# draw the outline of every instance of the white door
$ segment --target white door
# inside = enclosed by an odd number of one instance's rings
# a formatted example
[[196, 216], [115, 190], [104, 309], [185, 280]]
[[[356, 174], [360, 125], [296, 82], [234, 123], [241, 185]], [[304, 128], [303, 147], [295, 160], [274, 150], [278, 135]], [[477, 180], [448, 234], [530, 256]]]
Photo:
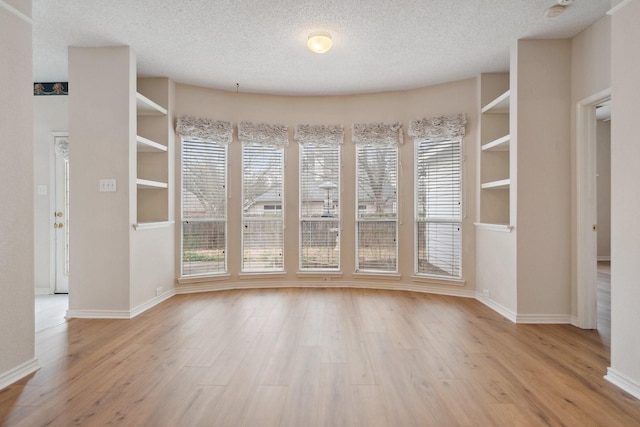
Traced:
[[54, 137], [54, 143], [55, 159], [54, 163], [55, 175], [55, 206], [52, 223], [54, 228], [55, 240], [53, 243], [55, 255], [55, 280], [54, 293], [68, 293], [69, 285], [69, 186], [68, 136], [65, 134], [56, 134]]

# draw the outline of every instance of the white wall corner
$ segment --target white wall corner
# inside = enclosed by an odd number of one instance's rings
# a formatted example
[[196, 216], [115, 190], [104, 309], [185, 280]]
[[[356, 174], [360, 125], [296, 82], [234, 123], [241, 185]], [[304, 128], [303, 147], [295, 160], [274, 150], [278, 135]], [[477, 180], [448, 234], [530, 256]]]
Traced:
[[610, 367], [607, 370], [607, 375], [604, 376], [605, 379], [620, 388], [634, 397], [640, 400], [640, 383], [636, 382]]
[[38, 359], [34, 358], [6, 372], [0, 374], [0, 390], [1, 390], [18, 381], [41, 368], [37, 360]]
[[173, 288], [160, 295], [138, 306], [131, 310], [129, 314], [131, 318], [135, 317], [144, 312], [150, 309], [164, 301], [172, 297], [176, 294], [176, 290]]
[[37, 287], [36, 286], [34, 295], [49, 295], [53, 293], [49, 287]]
[[495, 311], [507, 319], [513, 322], [513, 323], [517, 323], [517, 314], [491, 299], [484, 296], [479, 292], [476, 292], [475, 296], [476, 300], [477, 300]]

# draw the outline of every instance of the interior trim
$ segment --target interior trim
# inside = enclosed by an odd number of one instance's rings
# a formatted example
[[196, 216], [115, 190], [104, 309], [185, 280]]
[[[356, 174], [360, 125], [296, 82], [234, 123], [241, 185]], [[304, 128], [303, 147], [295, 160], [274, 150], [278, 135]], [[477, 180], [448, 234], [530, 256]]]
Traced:
[[10, 12], [31, 25], [33, 25], [34, 21], [28, 16], [22, 12], [12, 6], [1, 0], [0, 1], [0, 7], [4, 8]]

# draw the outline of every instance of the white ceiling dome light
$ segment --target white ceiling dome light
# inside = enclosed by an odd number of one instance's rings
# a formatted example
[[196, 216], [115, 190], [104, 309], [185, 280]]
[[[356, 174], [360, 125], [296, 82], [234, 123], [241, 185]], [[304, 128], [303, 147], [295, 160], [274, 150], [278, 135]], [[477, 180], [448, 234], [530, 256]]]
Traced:
[[545, 10], [544, 14], [546, 18], [554, 18], [562, 14], [568, 6], [572, 5], [574, 0], [557, 0], [557, 4], [553, 5], [549, 7]]
[[331, 49], [332, 45], [332, 39], [331, 34], [325, 31], [315, 31], [310, 33], [308, 37], [307, 46], [312, 52], [320, 54], [326, 52]]

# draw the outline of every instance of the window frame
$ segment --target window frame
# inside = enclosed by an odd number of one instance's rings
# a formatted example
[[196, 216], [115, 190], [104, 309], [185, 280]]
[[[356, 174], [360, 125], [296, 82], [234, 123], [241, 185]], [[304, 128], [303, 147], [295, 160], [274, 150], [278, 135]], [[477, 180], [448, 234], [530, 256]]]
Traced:
[[[446, 139], [442, 141], [434, 141], [427, 139], [416, 139], [414, 143], [414, 230], [414, 274], [420, 277], [457, 281], [462, 279], [463, 275], [462, 264], [463, 266], [463, 230], [464, 208], [464, 166], [463, 137]], [[418, 193], [420, 189], [419, 182], [419, 165], [420, 157], [419, 152], [421, 144], [426, 143], [438, 144], [440, 142], [453, 142], [458, 144], [459, 157], [458, 166], [459, 191], [458, 195], [459, 205], [459, 218], [451, 217], [446, 218], [442, 217], [429, 220], [427, 215], [421, 220], [419, 213], [419, 197]], [[420, 272], [419, 269], [420, 260], [419, 241], [419, 226], [421, 223], [428, 224], [458, 224], [459, 229], [458, 258], [458, 275], [444, 275]]]
[[[299, 256], [298, 269], [302, 272], [340, 272], [342, 267], [342, 247], [341, 243], [342, 225], [342, 207], [343, 203], [342, 196], [342, 145], [340, 144], [327, 146], [310, 144], [300, 144], [299, 157], [299, 177], [298, 181], [299, 189], [298, 232], [299, 230], [298, 243], [298, 252]], [[336, 181], [337, 188], [335, 190], [338, 195], [337, 217], [317, 217], [303, 216], [303, 185], [302, 181], [303, 177], [302, 166], [304, 155], [305, 146], [312, 146], [322, 148], [333, 148], [337, 150], [337, 167], [338, 175]], [[337, 246], [338, 250], [338, 255], [337, 257], [338, 263], [337, 267], [313, 268], [303, 266], [303, 232], [302, 227], [305, 222], [337, 222], [338, 222]]]
[[[400, 151], [398, 145], [356, 144], [355, 157], [356, 166], [355, 175], [355, 203], [356, 207], [355, 212], [355, 273], [378, 274], [399, 274], [399, 269], [398, 257], [399, 255], [399, 237], [400, 199], [399, 177], [400, 167]], [[395, 216], [393, 218], [381, 218], [361, 217], [360, 192], [360, 161], [359, 150], [370, 148], [393, 148], [395, 152]], [[360, 267], [360, 247], [359, 232], [361, 223], [394, 223], [395, 249], [394, 253], [395, 259], [395, 269], [391, 270], [373, 269], [364, 269]]]
[[[240, 204], [241, 202], [240, 241], [241, 244], [240, 249], [240, 274], [262, 274], [281, 273], [285, 272], [286, 258], [285, 248], [286, 212], [285, 176], [286, 150], [284, 147], [277, 147], [266, 145], [246, 144], [242, 144], [241, 149], [241, 170], [242, 176], [240, 184], [241, 192]], [[281, 184], [280, 201], [275, 201], [269, 205], [279, 205], [281, 209], [274, 209], [274, 216], [262, 216], [246, 217], [244, 205], [245, 195], [245, 148], [278, 150], [280, 153], [280, 178]], [[245, 222], [281, 222], [281, 228], [282, 243], [281, 247], [281, 269], [264, 269], [262, 270], [245, 268]]]
[[[199, 140], [195, 138], [181, 138], [180, 149], [180, 176], [181, 180], [180, 191], [180, 278], [190, 278], [206, 276], [215, 276], [228, 274], [228, 192], [229, 170], [229, 149], [228, 145], [219, 144], [215, 142], [208, 142]], [[197, 218], [189, 219], [185, 219], [184, 211], [185, 171], [185, 142], [190, 142], [204, 144], [214, 144], [218, 147], [224, 149], [224, 198], [224, 213], [223, 218], [207, 219]], [[201, 273], [191, 274], [185, 274], [184, 269], [184, 224], [186, 221], [199, 222], [222, 222], [224, 225], [224, 247], [223, 251], [224, 255], [223, 269], [216, 271], [209, 271]]]

